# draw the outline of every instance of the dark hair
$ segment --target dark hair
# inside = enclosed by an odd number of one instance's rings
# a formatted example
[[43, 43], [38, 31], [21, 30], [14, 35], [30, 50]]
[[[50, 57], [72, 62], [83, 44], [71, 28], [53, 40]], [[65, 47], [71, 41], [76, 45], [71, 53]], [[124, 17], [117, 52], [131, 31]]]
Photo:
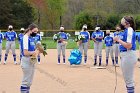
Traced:
[[134, 18], [131, 16], [124, 16], [123, 18], [125, 19], [126, 23], [129, 23], [131, 27], [135, 30], [136, 27], [135, 24]]
[[39, 27], [35, 24], [33, 23], [29, 25], [27, 29], [26, 29], [24, 34], [25, 34], [29, 31], [35, 29], [33, 28], [37, 28]]

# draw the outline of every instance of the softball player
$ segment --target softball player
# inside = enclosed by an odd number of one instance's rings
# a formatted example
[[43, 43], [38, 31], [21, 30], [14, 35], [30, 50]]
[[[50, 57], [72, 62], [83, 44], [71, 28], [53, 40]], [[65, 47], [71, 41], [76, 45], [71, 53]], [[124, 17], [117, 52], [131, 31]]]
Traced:
[[35, 48], [35, 42], [33, 38], [34, 37], [35, 37], [38, 31], [38, 27], [34, 24], [30, 24], [32, 25], [29, 25], [28, 29], [25, 31], [25, 35], [24, 35], [22, 40], [21, 43], [22, 56], [21, 63], [21, 67], [23, 72], [23, 76], [22, 83], [20, 89], [21, 93], [29, 93], [30, 87], [32, 83], [33, 78], [35, 69], [35, 64], [31, 62], [30, 58], [32, 57], [30, 56], [36, 56], [36, 58], [39, 53], [40, 52], [36, 49]]
[[21, 47], [21, 41], [23, 37], [24, 34], [23, 34], [25, 30], [26, 29], [22, 28], [20, 30], [20, 34], [18, 35], [18, 39], [20, 52], [20, 63], [21, 61], [22, 56]]
[[90, 42], [90, 34], [87, 30], [87, 25], [85, 25], [87, 24], [83, 25], [82, 30], [80, 33], [80, 35], [86, 36], [85, 37], [85, 39], [81, 41], [77, 42], [79, 43], [79, 49], [82, 54], [83, 54], [83, 50], [84, 52], [84, 64], [86, 64], [87, 60], [87, 54], [88, 48], [90, 45], [89, 40]]
[[[36, 43], [41, 43], [42, 38], [41, 38], [40, 34], [38, 34], [34, 37], [33, 37]], [[40, 55], [38, 55], [38, 64], [40, 64]]]
[[110, 54], [112, 59], [112, 63], [114, 66], [114, 61], [113, 48], [113, 37], [110, 36], [110, 30], [106, 30], [106, 35], [108, 35], [104, 38], [104, 42], [106, 46], [106, 67], [108, 64], [109, 52]]
[[140, 61], [140, 34], [138, 35], [137, 36], [139, 47], [139, 54], [138, 61]]
[[99, 66], [101, 66], [102, 58], [102, 40], [104, 36], [104, 34], [100, 29], [100, 27], [96, 27], [95, 30], [95, 32], [93, 32], [91, 38], [94, 42], [94, 66], [98, 65], [97, 64], [97, 56], [99, 56]]
[[17, 64], [16, 59], [15, 46], [16, 48], [15, 44], [15, 40], [17, 37], [17, 35], [15, 31], [13, 31], [13, 26], [11, 25], [9, 25], [8, 29], [10, 30], [6, 32], [5, 35], [6, 41], [7, 39], [6, 46], [6, 50], [5, 55], [4, 64], [6, 64], [7, 59], [10, 48], [12, 51], [12, 52], [14, 59], [14, 64]]
[[2, 51], [2, 41], [4, 38], [3, 34], [1, 33], [1, 29], [0, 32], [0, 65], [1, 63]]
[[66, 43], [64, 43], [68, 38], [68, 37], [64, 31], [64, 27], [62, 25], [60, 28], [60, 32], [57, 34], [59, 34], [61, 39], [57, 41], [57, 45], [58, 57], [58, 64], [60, 64], [60, 60], [61, 52], [62, 50], [63, 60], [63, 64], [65, 64], [65, 55]]
[[[119, 46], [119, 42], [115, 41], [114, 43], [114, 47], [115, 59], [116, 64], [114, 65], [118, 66], [118, 58], [120, 53]], [[122, 36], [121, 38], [121, 32], [122, 34], [120, 26], [117, 26], [116, 28], [116, 32], [114, 32], [114, 38], [116, 36], [120, 38], [121, 40]]]
[[133, 17], [127, 16], [126, 16], [122, 18], [121, 21], [121, 28], [125, 28], [122, 34], [123, 39], [122, 37], [122, 39], [118, 39], [120, 38], [116, 36], [115, 38], [114, 36], [114, 40], [120, 43], [120, 49], [121, 63], [121, 67], [124, 79], [126, 84], [127, 92], [128, 93], [134, 93], [134, 76], [133, 78], [134, 72], [134, 68], [137, 61], [136, 52], [136, 41], [135, 30], [134, 32], [135, 27], [133, 26], [135, 26]]

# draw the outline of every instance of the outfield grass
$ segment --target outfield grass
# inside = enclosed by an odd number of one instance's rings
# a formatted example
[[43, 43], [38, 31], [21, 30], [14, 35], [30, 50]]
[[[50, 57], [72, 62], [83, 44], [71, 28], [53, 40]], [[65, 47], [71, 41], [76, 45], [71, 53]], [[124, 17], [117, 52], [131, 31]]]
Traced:
[[[43, 38], [42, 41], [43, 44], [44, 42], [47, 46], [47, 49], [56, 49], [57, 43], [52, 40], [52, 38]], [[73, 41], [73, 38], [68, 40], [67, 49], [71, 49], [78, 48], [76, 42]], [[94, 48], [94, 44], [93, 41], [90, 41], [90, 49], [93, 49]], [[3, 40], [3, 44], [2, 42], [3, 46], [3, 50], [4, 48], [5, 50], [6, 40]], [[16, 49], [20, 48], [19, 47], [18, 40], [16, 40]], [[104, 50], [105, 46], [103, 43], [103, 48]], [[137, 50], [138, 48], [138, 41], [137, 43]]]

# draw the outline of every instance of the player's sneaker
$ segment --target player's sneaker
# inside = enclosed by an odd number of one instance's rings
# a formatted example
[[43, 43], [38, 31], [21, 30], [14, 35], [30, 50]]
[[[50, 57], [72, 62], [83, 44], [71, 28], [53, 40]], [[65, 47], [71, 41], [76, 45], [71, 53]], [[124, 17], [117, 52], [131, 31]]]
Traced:
[[114, 65], [117, 67], [119, 67], [119, 64]]
[[6, 65], [6, 63], [8, 62], [4, 61], [4, 65]]
[[37, 63], [40, 65], [40, 62]]
[[84, 65], [85, 67], [86, 63], [85, 61], [83, 65]]
[[95, 62], [94, 65], [95, 66], [98, 64]]
[[18, 62], [14, 61], [14, 64], [17, 65], [17, 63]]
[[101, 66], [101, 63], [99, 63], [99, 66]]
[[63, 62], [64, 65], [67, 63]]
[[57, 64], [59, 65], [61, 63], [58, 62]]

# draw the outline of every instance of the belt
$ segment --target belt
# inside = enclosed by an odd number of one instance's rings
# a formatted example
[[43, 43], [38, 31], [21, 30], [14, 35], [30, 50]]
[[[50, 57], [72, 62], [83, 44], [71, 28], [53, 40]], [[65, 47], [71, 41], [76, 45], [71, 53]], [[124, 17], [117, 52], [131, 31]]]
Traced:
[[9, 41], [16, 41], [14, 40], [6, 40]]
[[[131, 50], [120, 50], [120, 52], [126, 52]], [[133, 49], [133, 51], [134, 51], [134, 50]]]

